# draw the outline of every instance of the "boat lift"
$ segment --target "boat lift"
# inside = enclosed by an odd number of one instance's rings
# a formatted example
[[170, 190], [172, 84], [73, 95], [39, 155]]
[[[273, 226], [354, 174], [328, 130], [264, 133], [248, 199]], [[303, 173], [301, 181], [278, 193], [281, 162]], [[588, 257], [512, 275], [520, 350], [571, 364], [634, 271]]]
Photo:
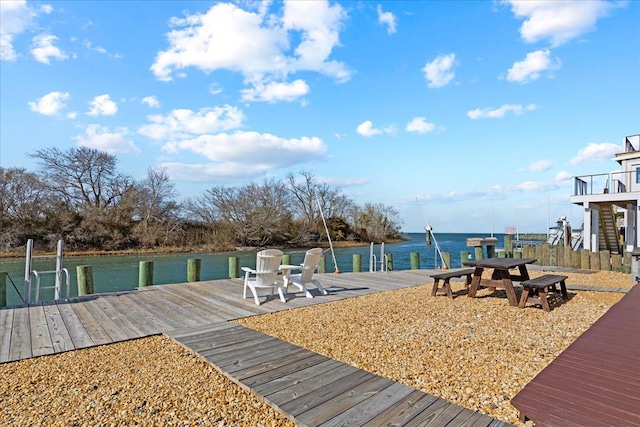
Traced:
[[[39, 271], [32, 269], [32, 263], [34, 258], [54, 258], [50, 255], [38, 256], [33, 256], [33, 239], [27, 241], [25, 265], [25, 285], [24, 298], [26, 304], [39, 302], [40, 294], [40, 289], [54, 289], [54, 299], [57, 300], [61, 299], [63, 278], [66, 285], [65, 299], [69, 299], [70, 285], [70, 278], [68, 270], [62, 267], [63, 255], [63, 240], [59, 240], [57, 244], [57, 251], [55, 256], [56, 262], [55, 270]], [[46, 274], [55, 274], [55, 282], [54, 286], [40, 287], [41, 277]], [[32, 301], [32, 290], [35, 290], [35, 295]], [[35, 289], [33, 286], [35, 278]]]

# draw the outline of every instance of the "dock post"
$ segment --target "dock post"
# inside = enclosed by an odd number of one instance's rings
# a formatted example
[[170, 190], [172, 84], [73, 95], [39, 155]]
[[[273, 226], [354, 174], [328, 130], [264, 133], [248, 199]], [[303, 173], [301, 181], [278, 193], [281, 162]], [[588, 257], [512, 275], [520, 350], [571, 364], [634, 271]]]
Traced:
[[475, 260], [481, 260], [484, 258], [483, 251], [483, 247], [481, 246], [475, 246], [474, 248]]
[[443, 269], [447, 269], [451, 268], [451, 253], [449, 252], [441, 252], [444, 266], [443, 264]]
[[386, 271], [393, 271], [394, 267], [393, 266], [393, 254], [389, 253], [387, 253], [386, 255], [385, 253], [386, 261]]
[[513, 258], [513, 248], [512, 235], [508, 234], [507, 233], [504, 237], [504, 244], [505, 258]]
[[229, 278], [232, 279], [238, 278], [240, 277], [239, 258], [237, 257], [229, 257], [228, 262]]
[[[291, 255], [289, 254], [283, 254], [281, 261], [281, 265], [290, 265], [291, 263]], [[289, 272], [289, 270], [288, 270], [284, 269], [286, 270], [281, 270], [281, 273], [283, 277], [287, 275]]]
[[0, 307], [6, 307], [7, 303], [7, 296], [6, 279], [7, 273], [3, 271], [0, 271]]
[[317, 269], [318, 273], [326, 273], [326, 257], [325, 255], [321, 255], [319, 261]]
[[462, 267], [464, 267], [464, 262], [465, 262], [469, 261], [470, 257], [470, 253], [467, 251], [460, 251], [461, 268]]
[[78, 292], [78, 296], [90, 295], [94, 293], [94, 284], [93, 279], [92, 266], [88, 265], [81, 265], [76, 267], [77, 277]]
[[601, 250], [603, 251], [599, 251], [600, 265], [600, 269], [603, 270], [610, 271], [611, 269], [611, 256], [610, 251], [606, 250]]
[[139, 287], [153, 286], [153, 261], [139, 261]]
[[593, 270], [600, 270], [601, 268], [600, 260], [600, 256], [599, 252], [591, 252], [590, 255], [590, 269]]
[[580, 269], [589, 270], [590, 268], [590, 250], [588, 249], [582, 249], [580, 253]]
[[495, 258], [495, 245], [487, 245], [487, 258]]
[[352, 271], [355, 273], [360, 273], [362, 269], [362, 258], [360, 254], [353, 254], [352, 258], [353, 260], [353, 266]]
[[201, 265], [201, 259], [191, 258], [187, 260], [187, 282], [195, 282], [200, 281]]
[[410, 262], [411, 268], [412, 270], [419, 269], [420, 269], [420, 265], [419, 252], [411, 252], [410, 255]]
[[622, 255], [618, 254], [613, 254], [611, 255], [612, 265], [612, 270], [618, 272], [622, 272]]

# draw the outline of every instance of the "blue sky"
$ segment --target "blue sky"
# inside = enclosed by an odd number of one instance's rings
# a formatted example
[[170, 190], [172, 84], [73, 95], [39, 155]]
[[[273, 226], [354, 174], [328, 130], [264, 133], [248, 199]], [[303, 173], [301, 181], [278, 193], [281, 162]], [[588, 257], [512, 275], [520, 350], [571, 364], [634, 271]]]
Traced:
[[622, 150], [622, 137], [640, 133], [640, 1], [441, 1], [333, 2], [311, 1], [273, 2], [70, 1], [0, 1], [0, 166], [36, 169], [28, 154], [44, 147], [68, 148], [83, 145], [117, 154], [121, 170], [139, 180], [150, 167], [166, 167], [182, 198], [194, 196], [215, 185], [237, 185], [305, 170], [338, 187], [357, 202], [385, 203], [398, 209], [406, 231], [421, 231], [424, 225], [417, 199], [436, 232], [502, 232], [506, 226], [518, 226], [520, 232], [544, 232], [549, 222], [564, 214], [578, 227], [582, 220], [581, 210], [569, 203], [573, 176], [618, 170], [612, 155]]

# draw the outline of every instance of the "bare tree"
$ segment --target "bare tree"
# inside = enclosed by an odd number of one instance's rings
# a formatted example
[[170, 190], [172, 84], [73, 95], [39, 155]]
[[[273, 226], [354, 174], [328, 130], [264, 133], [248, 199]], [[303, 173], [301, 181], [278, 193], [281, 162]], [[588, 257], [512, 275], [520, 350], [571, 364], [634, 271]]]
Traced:
[[86, 208], [96, 208], [100, 209], [118, 203], [127, 190], [131, 188], [133, 182], [131, 178], [117, 172], [117, 158], [109, 153], [86, 147], [70, 148], [64, 152], [56, 148], [46, 148], [38, 150], [30, 156], [36, 159], [40, 167], [40, 174], [51, 192], [79, 210]]
[[389, 238], [397, 238], [399, 235], [399, 229], [402, 223], [399, 217], [397, 210], [391, 206], [386, 205], [379, 203], [377, 204], [367, 203], [361, 208], [356, 210], [357, 217], [356, 222], [356, 226], [359, 230], [363, 230], [366, 234], [366, 238], [375, 242], [381, 242]]
[[205, 191], [201, 197], [188, 200], [185, 204], [185, 209], [190, 215], [211, 226], [228, 227], [232, 232], [239, 245], [259, 246], [280, 243], [288, 239], [289, 225], [291, 221], [290, 202], [291, 198], [290, 194], [283, 183], [272, 180], [266, 180], [261, 184], [250, 183], [242, 187], [231, 187], [217, 186]]
[[160, 244], [171, 244], [173, 236], [181, 235], [181, 229], [179, 218], [179, 206], [174, 199], [176, 195], [175, 186], [171, 181], [165, 168], [149, 168], [144, 180], [138, 185], [137, 192], [136, 211], [135, 215], [139, 220], [135, 230], [139, 240], [144, 246], [156, 246]]

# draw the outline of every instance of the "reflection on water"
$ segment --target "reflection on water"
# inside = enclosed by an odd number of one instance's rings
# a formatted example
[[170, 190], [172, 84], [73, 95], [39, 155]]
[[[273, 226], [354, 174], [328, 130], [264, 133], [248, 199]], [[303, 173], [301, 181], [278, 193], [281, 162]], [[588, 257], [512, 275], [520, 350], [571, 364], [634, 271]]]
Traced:
[[[65, 257], [63, 265], [70, 272], [71, 296], [77, 296], [76, 267], [80, 265], [92, 265], [94, 280], [94, 291], [98, 293], [136, 289], [138, 283], [138, 268], [140, 261], [154, 261], [154, 285], [186, 282], [187, 268], [187, 258], [201, 258], [201, 281], [229, 278], [229, 257], [238, 257], [240, 266], [255, 267], [255, 252], [237, 251], [238, 252], [165, 254], [153, 255], [110, 255], [82, 257]], [[409, 233], [411, 240], [385, 245], [385, 252], [393, 255], [394, 270], [410, 270], [410, 252], [418, 252], [422, 269], [434, 268], [436, 261], [435, 244], [427, 245], [424, 233]], [[16, 305], [22, 302], [11, 282], [12, 280], [20, 293], [24, 293], [24, 258], [1, 258], [0, 263], [0, 271], [6, 271], [9, 275], [7, 282], [7, 305]], [[466, 237], [486, 237], [485, 234], [440, 233], [435, 235], [442, 251], [451, 253], [453, 267], [460, 267], [460, 251], [468, 251], [473, 249], [466, 247]], [[360, 254], [362, 258], [362, 271], [369, 271], [369, 246], [336, 249], [335, 253], [339, 272], [352, 272], [353, 254]], [[55, 257], [42, 259], [37, 257], [33, 261], [33, 269], [37, 271], [55, 270]], [[289, 249], [284, 252], [291, 255], [291, 264], [301, 264], [306, 249]], [[41, 281], [41, 287], [53, 286], [55, 274], [44, 274]], [[327, 272], [332, 272], [335, 268], [330, 250], [325, 251]], [[40, 300], [53, 299], [53, 290], [42, 290]], [[379, 262], [380, 254], [380, 245], [374, 245], [374, 252]], [[501, 247], [504, 235], [496, 235]]]

